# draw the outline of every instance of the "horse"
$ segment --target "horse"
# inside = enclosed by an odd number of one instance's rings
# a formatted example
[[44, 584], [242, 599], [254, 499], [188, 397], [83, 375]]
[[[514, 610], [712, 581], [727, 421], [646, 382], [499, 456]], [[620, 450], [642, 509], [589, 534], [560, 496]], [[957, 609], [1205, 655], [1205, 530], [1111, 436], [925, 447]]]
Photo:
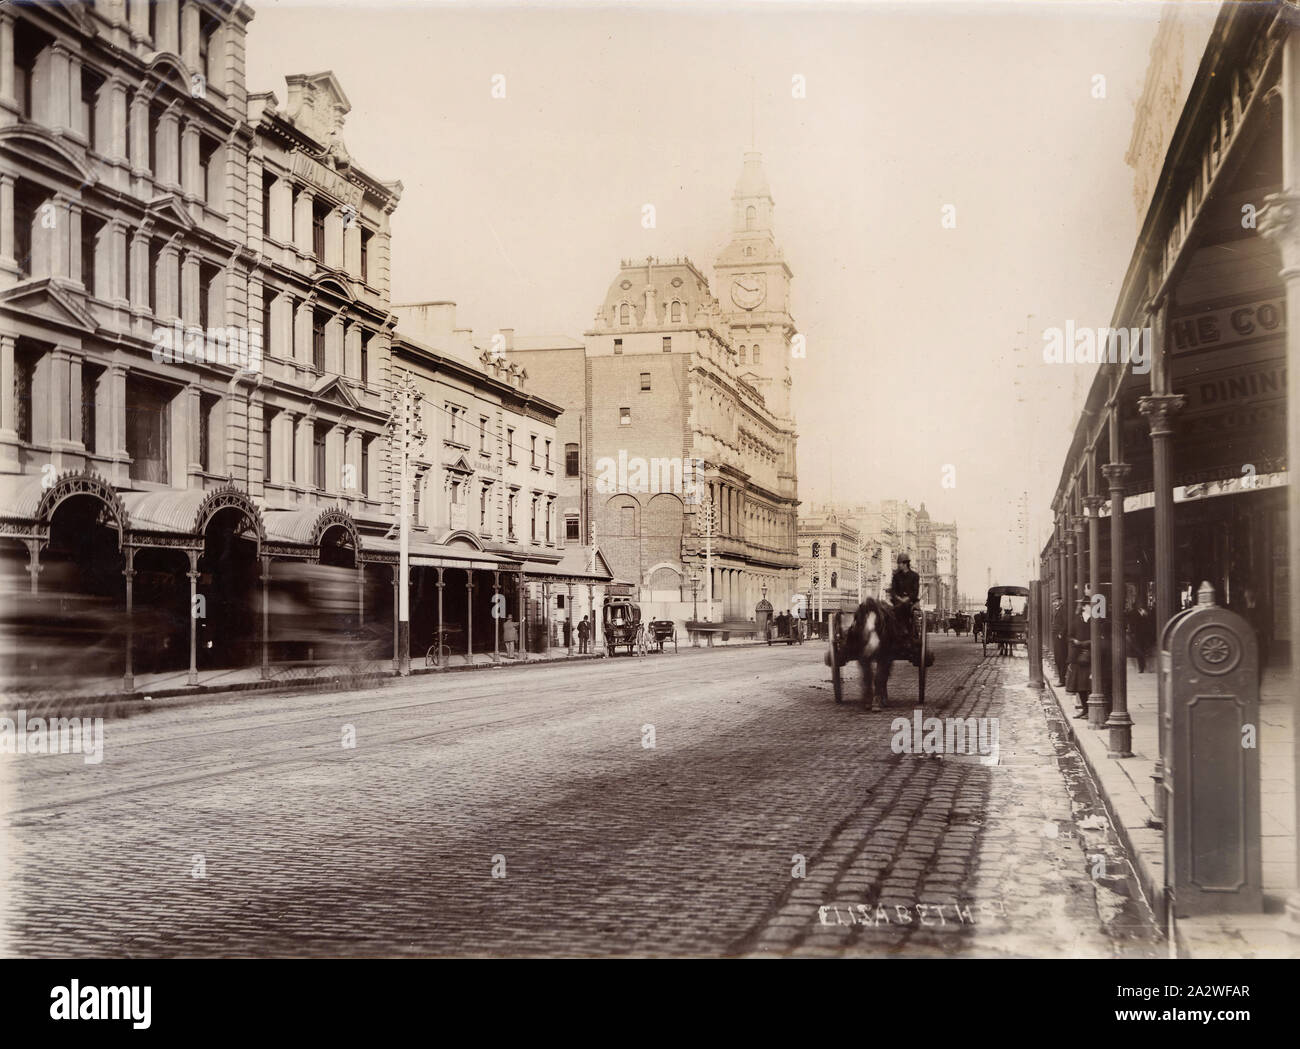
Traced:
[[868, 705], [872, 711], [880, 711], [888, 702], [888, 681], [894, 659], [907, 658], [910, 624], [901, 622], [894, 607], [869, 597], [857, 607], [852, 624], [845, 634], [843, 641], [846, 659], [856, 659], [862, 670], [862, 689], [864, 705]]

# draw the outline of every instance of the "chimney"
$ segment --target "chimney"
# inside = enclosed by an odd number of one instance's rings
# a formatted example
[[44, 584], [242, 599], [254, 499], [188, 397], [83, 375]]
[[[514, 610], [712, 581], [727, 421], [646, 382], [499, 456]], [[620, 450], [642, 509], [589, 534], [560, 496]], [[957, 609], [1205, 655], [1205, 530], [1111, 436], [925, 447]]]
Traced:
[[513, 347], [514, 328], [501, 328], [500, 333], [505, 337], [505, 347], [507, 352], [513, 350], [514, 346]]

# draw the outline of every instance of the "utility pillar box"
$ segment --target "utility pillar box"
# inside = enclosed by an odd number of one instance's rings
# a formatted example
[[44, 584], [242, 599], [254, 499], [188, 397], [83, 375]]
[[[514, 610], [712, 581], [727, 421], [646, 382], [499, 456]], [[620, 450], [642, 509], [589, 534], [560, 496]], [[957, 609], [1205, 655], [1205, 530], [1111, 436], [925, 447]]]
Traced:
[[1214, 603], [1214, 589], [1207, 581], [1200, 586], [1197, 604], [1173, 617], [1162, 631], [1159, 680], [1165, 749], [1164, 789], [1166, 793], [1165, 857], [1167, 886], [1172, 890], [1175, 918], [1215, 913], [1258, 912], [1262, 910], [1259, 735], [1259, 669], [1256, 637], [1243, 617]]
[[772, 621], [774, 609], [770, 602], [764, 597], [755, 607], [755, 619], [757, 635], [764, 638], [768, 635], [769, 625]]

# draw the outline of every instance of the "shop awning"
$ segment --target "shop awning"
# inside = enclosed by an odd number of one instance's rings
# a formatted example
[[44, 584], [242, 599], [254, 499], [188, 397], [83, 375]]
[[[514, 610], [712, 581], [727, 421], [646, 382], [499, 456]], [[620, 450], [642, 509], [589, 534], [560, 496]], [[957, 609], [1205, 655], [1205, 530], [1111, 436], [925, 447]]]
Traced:
[[595, 551], [595, 571], [591, 571], [592, 551], [591, 547], [573, 546], [565, 549], [560, 561], [554, 564], [545, 562], [526, 560], [522, 564], [525, 576], [538, 578], [565, 579], [586, 583], [605, 584], [613, 581], [613, 576], [599, 550]]

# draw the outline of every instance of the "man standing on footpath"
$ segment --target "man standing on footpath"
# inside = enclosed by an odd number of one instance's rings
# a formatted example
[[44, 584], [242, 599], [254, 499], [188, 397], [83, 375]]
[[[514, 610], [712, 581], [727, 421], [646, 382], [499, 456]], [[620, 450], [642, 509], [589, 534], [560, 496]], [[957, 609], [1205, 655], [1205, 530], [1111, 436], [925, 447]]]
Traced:
[[1059, 594], [1052, 593], [1052, 608], [1051, 626], [1052, 634], [1052, 650], [1056, 673], [1058, 687], [1064, 687], [1066, 670], [1068, 662], [1068, 622], [1065, 609]]
[[586, 654], [588, 651], [588, 642], [590, 634], [590, 625], [588, 621], [588, 616], [584, 615], [577, 628], [579, 641], [579, 654]]

